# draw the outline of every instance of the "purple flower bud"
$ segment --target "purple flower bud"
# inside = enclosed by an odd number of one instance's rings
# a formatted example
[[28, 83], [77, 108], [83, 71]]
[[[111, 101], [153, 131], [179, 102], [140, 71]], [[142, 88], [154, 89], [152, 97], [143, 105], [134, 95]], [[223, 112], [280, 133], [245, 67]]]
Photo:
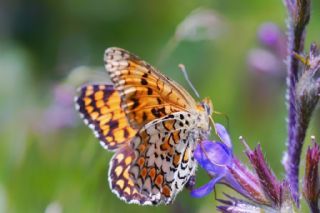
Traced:
[[[266, 23], [261, 25], [258, 31], [258, 38], [261, 44], [268, 48], [278, 59], [278, 60], [282, 62], [285, 59], [287, 51], [287, 40], [285, 34], [276, 24], [269, 22]], [[285, 63], [281, 63], [282, 66]]]
[[319, 173], [320, 148], [319, 145], [314, 142], [312, 146], [313, 147], [308, 147], [306, 158], [305, 174], [303, 182], [303, 193], [304, 197], [308, 204], [312, 212], [319, 212], [320, 210], [318, 204], [320, 190]]
[[258, 176], [261, 184], [261, 186], [266, 196], [272, 201], [274, 207], [275, 206], [281, 206], [280, 182], [277, 179], [273, 173], [269, 168], [267, 164], [261, 151], [261, 147], [259, 144], [258, 146], [254, 151], [248, 150], [247, 149], [246, 153]]
[[276, 24], [269, 22], [268, 22], [261, 25], [258, 31], [258, 37], [261, 43], [267, 46], [269, 46], [273, 47], [274, 45], [278, 45], [278, 43], [281, 39], [282, 41], [282, 32]]
[[229, 171], [229, 175], [227, 176], [223, 182], [224, 183], [229, 186], [240, 194], [256, 203], [263, 205], [269, 205], [270, 203], [266, 198], [261, 188], [257, 178], [254, 173], [253, 173], [241, 163], [238, 159], [234, 157], [233, 159], [233, 163], [234, 163], [232, 167], [228, 167]]

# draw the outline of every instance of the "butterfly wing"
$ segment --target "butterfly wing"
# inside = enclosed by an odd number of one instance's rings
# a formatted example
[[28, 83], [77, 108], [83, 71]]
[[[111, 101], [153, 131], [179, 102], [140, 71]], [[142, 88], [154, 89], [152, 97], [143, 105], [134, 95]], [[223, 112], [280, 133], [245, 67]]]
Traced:
[[150, 65], [127, 51], [119, 48], [108, 48], [105, 53], [104, 59], [106, 69], [116, 89], [120, 94], [122, 102], [122, 108], [125, 112], [132, 127], [139, 129], [152, 120], [160, 118], [172, 113], [180, 111], [186, 111], [195, 108], [196, 104], [193, 98], [179, 85], [162, 74]]
[[153, 204], [150, 201], [150, 197], [139, 192], [131, 177], [129, 175], [129, 170], [134, 159], [134, 152], [130, 146], [126, 145], [119, 149], [113, 157], [110, 162], [108, 177], [110, 187], [113, 193], [114, 193], [121, 199], [129, 203], [135, 203], [143, 205]]
[[133, 138], [137, 131], [131, 128], [123, 111], [120, 106], [120, 97], [117, 91], [114, 90], [112, 85], [102, 84], [95, 84], [93, 85], [86, 85], [80, 88], [79, 95], [75, 100], [77, 108], [81, 116], [86, 124], [93, 130], [96, 137], [100, 140], [100, 144], [105, 148], [109, 150], [114, 150], [118, 148], [125, 143], [129, 142]]
[[184, 185], [186, 184], [190, 177], [195, 172], [196, 164], [193, 157], [193, 152], [195, 148], [198, 137], [197, 129], [195, 127], [196, 120], [193, 115], [187, 112], [177, 112], [159, 119], [152, 121], [139, 131], [137, 135], [132, 141], [132, 146], [134, 150], [134, 154], [135, 158], [134, 163], [130, 169], [130, 173], [134, 181], [139, 192], [147, 196], [151, 197], [153, 203], [156, 204], [163, 202], [167, 204], [172, 202], [178, 192], [182, 190]]

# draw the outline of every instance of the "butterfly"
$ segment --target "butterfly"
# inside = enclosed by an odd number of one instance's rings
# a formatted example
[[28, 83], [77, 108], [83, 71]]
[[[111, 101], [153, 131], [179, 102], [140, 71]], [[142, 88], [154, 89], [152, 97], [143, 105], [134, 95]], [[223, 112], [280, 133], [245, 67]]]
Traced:
[[108, 179], [111, 190], [121, 199], [128, 203], [134, 203], [144, 205], [170, 204], [194, 174], [197, 166], [193, 154], [196, 146], [202, 139], [207, 139], [210, 133], [210, 116], [212, 112], [212, 102], [207, 98], [198, 104], [184, 88], [161, 73], [145, 61], [123, 49], [113, 47], [106, 50], [104, 56], [105, 67], [113, 84], [101, 83], [84, 85], [79, 90], [79, 95], [75, 98], [76, 106], [85, 123], [91, 128], [103, 147], [115, 153], [110, 162]]

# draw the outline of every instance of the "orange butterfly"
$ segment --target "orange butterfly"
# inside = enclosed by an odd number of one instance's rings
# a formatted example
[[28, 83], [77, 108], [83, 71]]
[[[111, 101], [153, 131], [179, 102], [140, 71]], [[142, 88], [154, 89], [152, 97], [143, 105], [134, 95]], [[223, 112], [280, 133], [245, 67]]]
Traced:
[[209, 121], [212, 110], [212, 105], [210, 99], [205, 99], [198, 104], [184, 88], [161, 73], [144, 61], [123, 49], [117, 48], [108, 48], [104, 54], [105, 67], [114, 85], [102, 84], [85, 85], [80, 89], [80, 93], [76, 100], [77, 107], [86, 124], [92, 129], [103, 147], [115, 152], [109, 166], [109, 183], [112, 190], [119, 198], [129, 203], [136, 203], [146, 205], [166, 204], [171, 203], [194, 173], [197, 165], [193, 156], [193, 152], [198, 142], [209, 137], [210, 127]]

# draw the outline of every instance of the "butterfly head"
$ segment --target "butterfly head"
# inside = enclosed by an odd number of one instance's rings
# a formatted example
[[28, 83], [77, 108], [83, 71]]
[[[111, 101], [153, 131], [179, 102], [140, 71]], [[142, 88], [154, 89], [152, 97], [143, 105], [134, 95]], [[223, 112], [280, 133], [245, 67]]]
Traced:
[[200, 102], [197, 107], [198, 111], [198, 120], [197, 125], [198, 123], [198, 128], [202, 130], [205, 136], [206, 135], [211, 131], [210, 130], [210, 123], [211, 115], [213, 111], [213, 108], [211, 100], [208, 98], [206, 98]]
[[203, 99], [200, 103], [200, 104], [204, 111], [207, 115], [207, 116], [211, 116], [211, 115], [213, 111], [213, 107], [212, 102], [210, 98], [207, 98]]

